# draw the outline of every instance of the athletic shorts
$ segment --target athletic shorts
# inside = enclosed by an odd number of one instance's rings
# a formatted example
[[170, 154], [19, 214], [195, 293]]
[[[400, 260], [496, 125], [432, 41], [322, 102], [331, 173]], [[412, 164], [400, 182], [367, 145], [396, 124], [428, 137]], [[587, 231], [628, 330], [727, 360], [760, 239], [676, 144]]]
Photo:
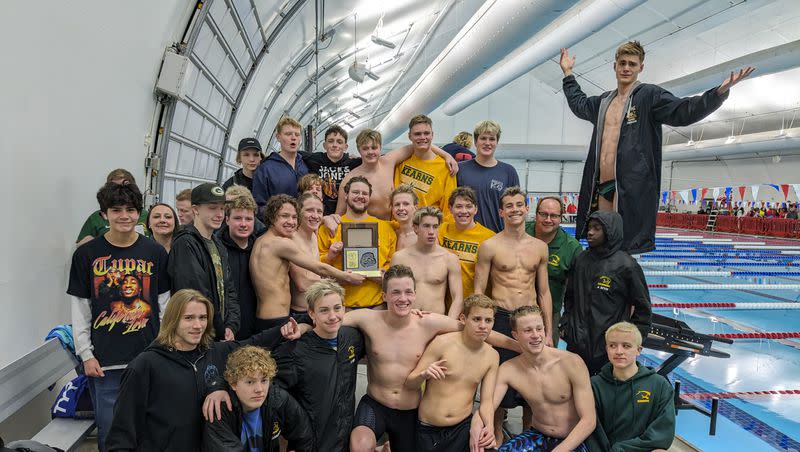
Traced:
[[[497, 307], [494, 319], [493, 330], [506, 336], [511, 337], [510, 312], [504, 309]], [[523, 404], [524, 400], [518, 395], [517, 391], [509, 386], [500, 404], [501, 408], [511, 409]], [[518, 353], [504, 348], [496, 347], [495, 349], [499, 355], [499, 365], [519, 355]]]
[[290, 309], [290, 313], [289, 317], [293, 318], [299, 323], [303, 323], [312, 324], [311, 319], [307, 311], [301, 311]]
[[377, 441], [385, 432], [388, 436], [392, 452], [414, 452], [415, 446], [417, 419], [417, 409], [405, 410], [399, 410], [386, 407], [366, 393], [361, 399], [356, 410], [354, 427], [364, 426], [372, 430]]
[[[417, 425], [416, 448], [416, 452], [465, 452], [469, 450], [470, 429], [471, 425], [472, 415], [455, 425], [447, 427], [441, 427], [435, 426], [418, 421]], [[393, 449], [395, 444], [390, 443]]]
[[254, 318], [254, 334], [260, 332], [273, 328], [277, 326], [283, 326], [288, 322], [289, 316], [284, 316], [270, 319], [266, 319]]
[[[519, 435], [514, 437], [502, 445], [497, 452], [549, 452], [561, 443], [563, 439], [549, 437], [534, 429], [528, 429]], [[582, 444], [577, 448], [572, 450], [575, 452], [587, 452], [586, 446]]]

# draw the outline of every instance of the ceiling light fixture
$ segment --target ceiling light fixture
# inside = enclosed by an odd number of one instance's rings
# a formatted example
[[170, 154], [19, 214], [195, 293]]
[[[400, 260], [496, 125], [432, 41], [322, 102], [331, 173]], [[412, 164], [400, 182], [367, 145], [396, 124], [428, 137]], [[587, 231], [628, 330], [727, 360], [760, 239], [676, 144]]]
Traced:
[[358, 83], [363, 83], [364, 79], [368, 72], [365, 65], [361, 63], [355, 62], [349, 67], [348, 72], [350, 78]]
[[371, 37], [371, 41], [376, 44], [386, 47], [390, 49], [395, 49], [396, 45], [392, 42], [373, 34]]

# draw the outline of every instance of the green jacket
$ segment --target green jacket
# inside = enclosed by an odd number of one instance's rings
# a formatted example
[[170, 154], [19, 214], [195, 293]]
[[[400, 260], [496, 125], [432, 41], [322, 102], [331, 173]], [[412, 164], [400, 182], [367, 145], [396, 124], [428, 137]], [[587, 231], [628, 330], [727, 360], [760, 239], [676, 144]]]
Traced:
[[635, 452], [648, 452], [654, 449], [668, 449], [673, 441], [675, 433], [675, 411], [673, 389], [668, 380], [651, 369], [638, 363], [638, 372], [627, 381], [619, 381], [613, 376], [611, 363], [606, 364], [599, 373], [591, 378], [597, 414], [597, 426], [593, 434], [584, 443], [590, 451]]
[[[564, 229], [559, 227], [555, 237], [548, 245], [549, 250], [548, 271], [549, 286], [552, 300], [553, 312], [555, 313], [560, 312], [563, 304], [567, 274], [571, 270], [574, 259], [583, 249], [580, 243], [572, 236], [567, 233]], [[526, 232], [531, 236], [535, 237], [535, 222], [526, 223]]]
[[[100, 210], [96, 210], [85, 221], [79, 233], [76, 243], [88, 236], [97, 237], [108, 231], [110, 223], [101, 216]], [[143, 235], [147, 235], [146, 225], [148, 214], [148, 209], [142, 209], [137, 223], [136, 230], [139, 233]]]

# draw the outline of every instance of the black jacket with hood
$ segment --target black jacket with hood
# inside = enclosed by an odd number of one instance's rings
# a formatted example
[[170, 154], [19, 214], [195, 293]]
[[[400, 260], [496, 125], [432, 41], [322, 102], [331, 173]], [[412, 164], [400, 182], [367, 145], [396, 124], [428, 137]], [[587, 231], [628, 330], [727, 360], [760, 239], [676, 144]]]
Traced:
[[[267, 397], [260, 409], [261, 413], [263, 446], [262, 452], [280, 452], [278, 436], [282, 436], [292, 444], [293, 450], [300, 452], [314, 452], [314, 435], [306, 412], [291, 395], [277, 385], [271, 384], [268, 391]], [[211, 423], [206, 420], [203, 435], [203, 450], [207, 452], [249, 452], [242, 443], [241, 437], [243, 418], [243, 407], [233, 391], [229, 391], [233, 406], [233, 410], [221, 409], [221, 419]]]
[[[679, 98], [657, 85], [638, 83], [633, 89], [624, 108], [617, 150], [615, 173], [617, 196], [617, 210], [624, 219], [625, 235], [621, 248], [633, 254], [655, 250], [656, 219], [661, 185], [662, 141], [662, 124], [674, 126], [685, 126], [697, 122], [719, 108], [729, 93], [718, 95], [716, 87], [699, 96]], [[570, 108], [577, 117], [593, 123], [594, 129], [583, 173], [576, 224], [576, 238], [584, 238], [599, 171], [598, 162], [606, 112], [611, 101], [617, 94], [616, 90], [589, 97], [582, 91], [574, 76], [570, 75], [563, 78], [563, 89]]]
[[[615, 212], [602, 211], [592, 213], [588, 219], [596, 219], [602, 224], [607, 242], [601, 247], [587, 249], [576, 257], [569, 277], [564, 303], [564, 312], [560, 325], [560, 330], [569, 350], [581, 356], [591, 370], [599, 370], [600, 366], [608, 361], [605, 349], [604, 333], [609, 326], [621, 321], [629, 321], [637, 326], [644, 337], [649, 333], [651, 322], [651, 303], [646, 281], [640, 266], [627, 252], [620, 250], [623, 235], [622, 218]], [[635, 310], [631, 316], [631, 306]]]
[[168, 272], [172, 281], [172, 293], [185, 288], [197, 290], [212, 301], [214, 308], [214, 317], [213, 322], [216, 340], [224, 339], [225, 328], [230, 328], [236, 335], [240, 325], [240, 311], [237, 294], [228, 260], [228, 254], [227, 249], [217, 236], [212, 235], [212, 239], [217, 247], [223, 266], [225, 298], [221, 301], [217, 289], [217, 278], [211, 256], [202, 236], [194, 225], [186, 225], [177, 234], [173, 241], [169, 256], [168, 267]]
[[245, 187], [252, 192], [253, 183], [253, 179], [244, 175], [242, 169], [240, 168], [227, 180], [223, 183], [222, 188], [225, 190], [234, 185], [239, 185]]
[[264, 331], [243, 341], [213, 342], [210, 347], [199, 349], [191, 362], [186, 353], [154, 342], [132, 361], [124, 371], [110, 429], [106, 441], [107, 451], [143, 451], [197, 452], [200, 448], [203, 430], [202, 404], [207, 393], [226, 388], [219, 384], [229, 354], [242, 345], [252, 345], [273, 349], [283, 341], [279, 326]]
[[624, 382], [614, 378], [612, 365], [609, 363], [604, 366], [599, 374], [592, 377], [591, 381], [597, 413], [597, 425], [593, 434], [584, 443], [590, 451], [615, 452], [647, 452], [657, 449], [669, 449], [675, 437], [675, 411], [673, 389], [668, 380], [649, 368], [638, 363], [638, 371], [634, 376]]
[[298, 340], [286, 343], [276, 349], [273, 355], [278, 365], [278, 372], [275, 381], [287, 389], [307, 412], [315, 435], [316, 449], [321, 452], [339, 452], [348, 450], [355, 408], [355, 388], [358, 362], [365, 354], [365, 344], [362, 334], [356, 329], [344, 326], [340, 328], [337, 340], [337, 349], [333, 348], [313, 331], [306, 333]]
[[224, 225], [217, 231], [216, 235], [227, 250], [229, 267], [236, 291], [240, 314], [240, 322], [239, 329], [236, 335], [236, 339], [246, 339], [256, 332], [254, 328], [254, 320], [256, 316], [257, 300], [250, 274], [249, 263], [255, 240], [255, 234], [251, 234], [246, 248], [241, 248], [231, 237], [228, 225]]

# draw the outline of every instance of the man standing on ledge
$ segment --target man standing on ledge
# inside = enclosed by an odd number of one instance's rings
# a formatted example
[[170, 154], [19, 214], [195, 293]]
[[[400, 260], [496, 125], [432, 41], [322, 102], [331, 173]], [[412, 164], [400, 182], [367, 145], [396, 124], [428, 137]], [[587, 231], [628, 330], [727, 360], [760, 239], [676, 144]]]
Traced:
[[655, 250], [655, 230], [661, 180], [662, 142], [662, 124], [674, 126], [686, 126], [701, 120], [721, 106], [730, 88], [751, 74], [755, 68], [748, 67], [730, 75], [721, 85], [699, 96], [679, 98], [656, 85], [639, 83], [636, 79], [643, 70], [644, 50], [638, 41], [630, 41], [620, 46], [616, 51], [614, 67], [618, 88], [598, 96], [587, 97], [580, 87], [573, 73], [575, 57], [571, 57], [566, 49], [561, 49], [560, 65], [564, 74], [563, 89], [570, 108], [577, 117], [594, 123], [594, 131], [583, 173], [576, 226], [576, 237], [585, 238], [588, 215], [594, 210], [617, 211], [623, 218], [625, 235], [621, 249], [633, 254]]

